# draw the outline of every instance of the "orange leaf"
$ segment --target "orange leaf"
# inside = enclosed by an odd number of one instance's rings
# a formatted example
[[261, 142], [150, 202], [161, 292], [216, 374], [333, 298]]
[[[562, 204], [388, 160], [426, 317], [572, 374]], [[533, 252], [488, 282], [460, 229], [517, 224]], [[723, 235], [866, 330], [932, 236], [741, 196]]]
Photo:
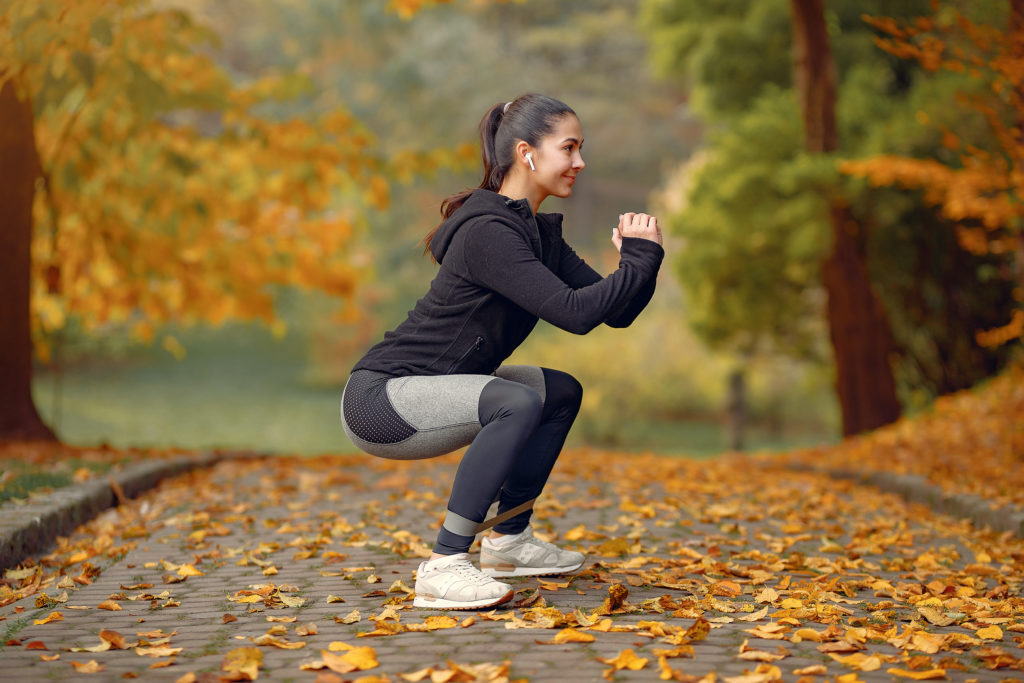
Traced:
[[34, 625], [40, 625], [63, 620], [63, 615], [60, 611], [55, 611], [46, 617], [42, 619], [37, 619], [33, 621]]
[[85, 663], [77, 662], [70, 662], [71, 666], [79, 673], [88, 674], [101, 672], [105, 669], [105, 665], [98, 664], [95, 660], [91, 660]]
[[118, 611], [122, 610], [121, 606], [116, 602], [112, 600], [107, 600], [98, 604], [96, 608], [100, 609], [112, 611]]
[[32, 641], [26, 644], [26, 650], [49, 650], [42, 641]]
[[105, 629], [100, 631], [99, 636], [102, 640], [110, 643], [113, 648], [118, 649], [128, 649], [129, 646], [124, 636], [115, 631]]
[[929, 680], [942, 679], [946, 678], [946, 673], [945, 669], [938, 668], [929, 670], [919, 671], [912, 671], [896, 668], [891, 668], [886, 670], [890, 675], [917, 680]]

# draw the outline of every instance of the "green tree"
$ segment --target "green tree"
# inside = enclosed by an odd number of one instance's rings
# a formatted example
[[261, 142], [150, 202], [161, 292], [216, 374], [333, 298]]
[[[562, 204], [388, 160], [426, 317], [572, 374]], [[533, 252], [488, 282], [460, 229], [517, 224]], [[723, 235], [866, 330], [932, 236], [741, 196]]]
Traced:
[[[690, 84], [693, 104], [709, 128], [707, 149], [691, 161], [677, 191], [686, 195], [685, 207], [671, 219], [673, 230], [685, 238], [685, 247], [676, 261], [676, 271], [687, 290], [698, 331], [710, 342], [750, 353], [757, 349], [827, 359], [824, 321], [828, 303], [822, 280], [822, 265], [835, 243], [830, 217], [836, 208], [850, 211], [842, 224], [852, 231], [850, 249], [865, 262], [874, 289], [885, 304], [895, 337], [895, 371], [905, 401], [920, 391], [929, 395], [960, 388], [993, 371], [1000, 361], [972, 344], [969, 329], [994, 313], [990, 296], [975, 286], [993, 260], [956, 259], [954, 265], [933, 247], [951, 228], [910, 193], [876, 189], [842, 179], [836, 168], [837, 160], [858, 150], [885, 147], [936, 148], [942, 141], [912, 125], [921, 108], [940, 110], [952, 87], [949, 82], [924, 82], [915, 67], [885, 56], [873, 45], [874, 30], [861, 19], [865, 3], [830, 3], [823, 16], [837, 72], [835, 150], [809, 152], [793, 82], [792, 14], [786, 1], [697, 3], [684, 0], [647, 0], [642, 21], [651, 36], [656, 67]], [[888, 13], [917, 11], [928, 2], [883, 3]], [[905, 295], [916, 286], [930, 292], [926, 300]], [[847, 432], [868, 428], [864, 423], [848, 422]]]

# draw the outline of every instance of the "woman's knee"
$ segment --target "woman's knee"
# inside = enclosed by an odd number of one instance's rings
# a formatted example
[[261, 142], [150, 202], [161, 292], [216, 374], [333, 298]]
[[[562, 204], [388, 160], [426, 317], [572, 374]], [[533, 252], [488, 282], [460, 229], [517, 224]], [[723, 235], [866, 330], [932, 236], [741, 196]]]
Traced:
[[525, 422], [535, 422], [539, 421], [544, 405], [544, 401], [537, 391], [525, 385], [501, 379], [495, 379], [487, 384], [481, 393], [479, 404], [479, 416], [481, 424], [485, 425], [496, 419], [505, 419], [512, 418], [521, 419]]
[[579, 410], [582, 401], [583, 387], [577, 379], [568, 373], [562, 371], [544, 368], [545, 386], [546, 397], [545, 402], [551, 407], [564, 407], [575, 412]]

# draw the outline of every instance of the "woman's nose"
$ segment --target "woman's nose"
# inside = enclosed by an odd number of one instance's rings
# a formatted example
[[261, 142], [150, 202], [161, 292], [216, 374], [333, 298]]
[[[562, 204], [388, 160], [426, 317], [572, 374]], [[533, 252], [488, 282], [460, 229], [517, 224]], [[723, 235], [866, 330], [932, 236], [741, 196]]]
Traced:
[[581, 154], [576, 154], [574, 160], [573, 164], [573, 168], [578, 171], [583, 169], [586, 165]]

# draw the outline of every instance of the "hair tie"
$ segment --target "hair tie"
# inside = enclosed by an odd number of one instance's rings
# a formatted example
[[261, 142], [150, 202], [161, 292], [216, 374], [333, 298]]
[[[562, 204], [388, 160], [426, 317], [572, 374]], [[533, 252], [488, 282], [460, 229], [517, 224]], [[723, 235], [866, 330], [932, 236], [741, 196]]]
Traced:
[[503, 115], [507, 112], [509, 108], [513, 101], [509, 101], [504, 105], [503, 110]]

